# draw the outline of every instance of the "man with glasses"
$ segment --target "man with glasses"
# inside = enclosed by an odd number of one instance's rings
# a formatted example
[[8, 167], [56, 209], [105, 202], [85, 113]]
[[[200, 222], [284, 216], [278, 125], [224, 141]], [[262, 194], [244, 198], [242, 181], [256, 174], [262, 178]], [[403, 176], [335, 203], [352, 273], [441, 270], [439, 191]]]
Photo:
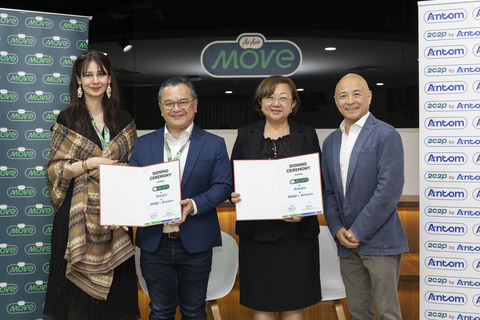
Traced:
[[207, 319], [205, 308], [206, 291], [212, 262], [212, 248], [221, 245], [221, 237], [216, 207], [228, 198], [232, 189], [232, 173], [224, 140], [199, 128], [193, 123], [198, 102], [193, 84], [184, 77], [174, 77], [163, 82], [158, 93], [158, 98], [161, 114], [166, 123], [165, 127], [137, 139], [130, 162], [131, 166], [145, 166], [176, 159], [180, 160], [182, 201], [182, 219], [160, 225], [138, 228], [136, 235], [136, 246], [141, 247], [141, 270], [146, 282], [150, 298], [150, 319], [175, 319], [176, 308], [179, 304], [183, 319]]

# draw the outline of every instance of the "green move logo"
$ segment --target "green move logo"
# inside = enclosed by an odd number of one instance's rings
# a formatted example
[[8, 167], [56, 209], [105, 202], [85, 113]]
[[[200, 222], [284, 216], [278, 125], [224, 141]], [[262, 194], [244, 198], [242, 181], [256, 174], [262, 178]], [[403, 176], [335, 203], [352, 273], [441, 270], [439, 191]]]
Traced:
[[48, 160], [50, 156], [50, 149], [46, 149], [42, 152], [42, 156], [46, 159]]
[[64, 20], [60, 22], [60, 28], [63, 30], [69, 31], [73, 31], [84, 32], [87, 28], [86, 24], [84, 22], [80, 22], [76, 20], [72, 19], [68, 20]]
[[51, 29], [53, 26], [53, 21], [49, 19], [46, 19], [40, 16], [36, 16], [38, 17], [30, 17], [25, 20], [25, 23], [27, 27], [34, 28]]
[[[16, 168], [4, 166], [0, 166], [0, 178], [16, 178], [18, 175], [18, 171]], [[0, 209], [1, 211], [1, 207], [0, 205]], [[1, 212], [0, 214], [1, 216]]]
[[48, 224], [46, 225], [42, 228], [42, 232], [46, 235], [51, 235], [53, 229], [53, 225], [52, 224]]
[[59, 73], [54, 73], [52, 74], [45, 74], [42, 79], [45, 84], [62, 85], [68, 85], [70, 82], [70, 77], [66, 75], [62, 75]]
[[16, 110], [12, 110], [7, 113], [7, 116], [8, 120], [13, 121], [23, 121], [27, 122], [32, 121], [36, 119], [36, 114], [32, 111], [27, 111], [24, 109], [20, 109]]
[[67, 93], [63, 93], [60, 97], [60, 101], [65, 104], [69, 104], [70, 102], [70, 95]]
[[18, 95], [16, 92], [5, 90], [7, 89], [0, 89], [0, 102], [16, 102], [18, 99]]
[[33, 46], [36, 44], [36, 40], [34, 37], [25, 35], [26, 34], [20, 34], [16, 35], [11, 35], [7, 37], [7, 41], [10, 45], [19, 46]]
[[5, 13], [0, 13], [0, 25], [7, 26], [15, 26], [18, 24], [18, 20], [15, 16], [11, 16]]
[[32, 313], [36, 310], [36, 305], [32, 302], [18, 301], [19, 302], [15, 303], [8, 304], [7, 308], [7, 312], [10, 314]]
[[237, 41], [218, 41], [210, 43], [203, 50], [201, 56], [201, 62], [204, 69], [207, 73], [213, 77], [264, 77], [276, 74], [287, 76], [294, 74], [299, 68], [302, 62], [302, 54], [299, 47], [295, 43], [285, 40], [281, 40], [267, 41], [265, 37], [261, 34], [255, 33], [244, 33], [237, 37]]
[[9, 295], [17, 293], [18, 289], [18, 286], [15, 284], [3, 282], [1, 283], [0, 284], [0, 295]]
[[[5, 204], [1, 204], [0, 207], [0, 217], [13, 217], [17, 215], [18, 213], [18, 209], [14, 206], [9, 206]], [[0, 246], [1, 248], [1, 243]]]
[[52, 136], [52, 132], [49, 130], [45, 130], [41, 128], [38, 128], [34, 130], [27, 130], [25, 133], [25, 138], [28, 140], [50, 140]]
[[69, 39], [65, 38], [57, 37], [59, 36], [55, 36], [53, 37], [45, 37], [42, 41], [42, 42], [45, 47], [56, 48], [68, 48], [70, 47], [70, 43]]
[[10, 245], [5, 243], [1, 243], [0, 246], [0, 256], [10, 256], [15, 255], [18, 253], [18, 249], [16, 245]]
[[50, 190], [49, 192], [48, 187], [46, 187], [42, 190], [42, 194], [47, 198], [50, 198]]
[[50, 266], [48, 262], [46, 263], [42, 266], [42, 270], [46, 273], [49, 273]]
[[65, 56], [60, 58], [60, 65], [61, 65], [65, 67], [72, 67], [74, 65], [76, 58], [76, 56], [72, 56], [74, 55], [70, 56]]
[[31, 263], [19, 262], [16, 264], [12, 264], [7, 267], [7, 273], [10, 275], [20, 275], [33, 274], [36, 270], [36, 266]]
[[34, 150], [32, 149], [27, 149], [23, 147], [19, 147], [16, 149], [11, 149], [7, 151], [7, 157], [10, 159], [31, 159], [35, 158], [36, 154]]
[[0, 51], [0, 64], [16, 64], [18, 61], [18, 57], [16, 54], [5, 52], [7, 51]]
[[41, 54], [43, 53], [38, 53], [36, 54], [31, 54], [26, 56], [25, 58], [25, 62], [29, 65], [46, 66], [50, 66], [53, 64], [54, 60], [52, 56]]
[[28, 244], [25, 248], [25, 252], [30, 255], [33, 254], [47, 254], [51, 253], [51, 245], [49, 244], [45, 244], [41, 242], [38, 242], [34, 244]]
[[22, 71], [20, 71], [16, 73], [10, 73], [7, 75], [7, 79], [10, 83], [21, 84], [31, 84], [35, 83], [36, 79], [35, 75], [31, 73], [27, 73]]
[[50, 103], [54, 100], [54, 96], [50, 93], [48, 92], [44, 92], [40, 90], [33, 92], [28, 92], [25, 96], [26, 101], [30, 103]]
[[0, 140], [13, 140], [17, 139], [18, 135], [18, 132], [15, 130], [3, 127], [1, 128], [0, 129]]
[[7, 189], [7, 195], [12, 198], [22, 198], [31, 197], [35, 196], [36, 192], [36, 190], [32, 187], [27, 187], [23, 185], [20, 185], [16, 187], [11, 187]]
[[28, 293], [41, 293], [46, 292], [47, 286], [47, 282], [43, 282], [42, 280], [36, 280], [38, 281], [26, 283], [25, 287], [25, 291]]
[[53, 110], [51, 111], [47, 111], [43, 113], [42, 117], [44, 121], [49, 122], [55, 122], [60, 112], [60, 110]]
[[27, 168], [25, 171], [25, 176], [28, 178], [42, 178], [46, 177], [46, 175], [45, 168], [41, 166], [37, 166], [35, 167]]
[[54, 211], [53, 207], [49, 205], [37, 204], [34, 206], [27, 206], [25, 209], [25, 214], [28, 216], [51, 216], [54, 212]]
[[26, 225], [22, 223], [19, 224], [10, 226], [7, 229], [7, 234], [10, 236], [30, 236], [35, 234], [36, 232], [36, 228], [32, 225]]
[[88, 50], [88, 40], [78, 40], [76, 44], [78, 49], [83, 50]]

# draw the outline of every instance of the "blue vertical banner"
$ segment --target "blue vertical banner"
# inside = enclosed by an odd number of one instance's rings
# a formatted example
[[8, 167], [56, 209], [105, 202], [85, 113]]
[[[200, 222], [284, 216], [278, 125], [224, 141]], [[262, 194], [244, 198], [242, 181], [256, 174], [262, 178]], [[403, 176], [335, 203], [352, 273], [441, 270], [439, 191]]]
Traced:
[[60, 111], [70, 103], [69, 88], [72, 66], [77, 56], [88, 49], [88, 33], [89, 17], [71, 16], [0, 8], [0, 319], [48, 319], [42, 313], [48, 277], [51, 246], [50, 241], [55, 210], [47, 188], [45, 166], [49, 156], [51, 129]]
[[420, 319], [480, 319], [480, 139], [480, 0], [440, 0], [419, 2], [419, 50], [420, 172]]

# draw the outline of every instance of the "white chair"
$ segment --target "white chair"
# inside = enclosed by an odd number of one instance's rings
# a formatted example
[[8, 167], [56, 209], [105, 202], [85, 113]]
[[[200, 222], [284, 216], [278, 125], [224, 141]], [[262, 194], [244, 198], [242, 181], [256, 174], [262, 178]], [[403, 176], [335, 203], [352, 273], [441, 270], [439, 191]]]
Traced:
[[[230, 292], [234, 285], [236, 277], [238, 264], [238, 247], [236, 241], [229, 235], [221, 231], [222, 243], [222, 247], [217, 247], [213, 248], [212, 266], [207, 289], [207, 306], [210, 310], [214, 320], [221, 320], [218, 304], [216, 300], [225, 296]], [[140, 256], [141, 252], [140, 248], [136, 247], [135, 261], [138, 278], [142, 289], [148, 296], [148, 290], [140, 268]]]
[[238, 264], [238, 246], [235, 240], [229, 235], [221, 231], [222, 241], [222, 247], [216, 247], [213, 249], [212, 268], [209, 279], [207, 290], [207, 305], [210, 309], [214, 320], [221, 320], [221, 318], [217, 302], [216, 300], [225, 296], [230, 292], [234, 285], [236, 279]]
[[317, 304], [326, 305], [332, 305], [332, 309], [334, 314], [338, 320], [346, 320], [345, 313], [341, 301], [346, 295], [344, 286], [340, 271], [340, 261], [337, 252], [337, 247], [327, 226], [320, 226], [319, 242], [320, 250], [320, 273], [322, 293], [322, 300]]

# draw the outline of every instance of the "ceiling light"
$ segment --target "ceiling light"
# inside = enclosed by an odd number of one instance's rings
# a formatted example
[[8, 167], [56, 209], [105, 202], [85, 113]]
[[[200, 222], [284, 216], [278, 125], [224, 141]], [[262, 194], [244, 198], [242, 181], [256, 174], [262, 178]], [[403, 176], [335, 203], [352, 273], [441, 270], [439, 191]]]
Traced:
[[302, 88], [297, 88], [298, 93], [299, 92], [303, 92], [305, 90]]
[[379, 82], [375, 84], [378, 86], [382, 86], [385, 84], [383, 83]]
[[200, 81], [202, 80], [201, 77], [200, 77], [197, 75], [186, 75], [185, 77], [190, 81]]
[[119, 43], [123, 51], [124, 52], [125, 52], [129, 51], [132, 47], [132, 46], [128, 40], [128, 39], [124, 37], [124, 38], [119, 41]]
[[327, 47], [326, 46], [325, 51], [334, 51], [337, 49], [334, 47]]
[[224, 92], [227, 94], [231, 94], [234, 92], [232, 91], [228, 90]]

